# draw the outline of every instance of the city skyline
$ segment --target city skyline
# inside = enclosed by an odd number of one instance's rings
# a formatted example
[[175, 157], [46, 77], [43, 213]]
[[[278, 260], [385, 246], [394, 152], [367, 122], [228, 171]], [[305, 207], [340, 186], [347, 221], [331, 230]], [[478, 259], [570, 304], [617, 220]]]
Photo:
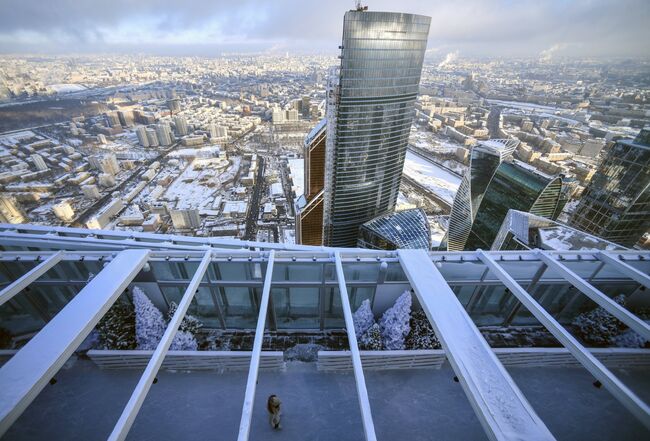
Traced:
[[[437, 1], [300, 3], [291, 1], [187, 2], [53, 0], [49, 3], [5, 1], [0, 8], [0, 48], [51, 50], [65, 55], [0, 54], [0, 436], [4, 440], [138, 439], [179, 440], [232, 439], [258, 439], [364, 441], [443, 438], [468, 440], [543, 441], [582, 439], [637, 441], [650, 435], [650, 297], [650, 60], [595, 58], [591, 55], [647, 56], [649, 0]], [[164, 56], [131, 54], [165, 47]], [[329, 55], [300, 53], [328, 47]]]
[[[299, 2], [287, 1], [270, 3], [253, 0], [236, 2], [209, 2], [198, 0], [180, 3], [143, 1], [135, 3], [123, 1], [108, 3], [91, 1], [81, 3], [59, 0], [42, 4], [36, 1], [10, 1], [0, 7], [0, 53], [82, 54], [87, 53], [139, 53], [180, 56], [217, 56], [224, 52], [311, 53], [335, 53], [329, 42], [341, 34], [341, 22], [335, 18], [355, 6], [353, 1], [344, 0], [306, 6]], [[644, 19], [650, 14], [650, 3], [640, 0], [613, 2], [598, 0], [551, 1], [547, 2], [493, 0], [488, 2], [475, 0], [459, 3], [408, 0], [397, 5], [388, 1], [365, 2], [371, 11], [401, 11], [432, 16], [427, 55], [445, 60], [461, 57], [528, 57], [549, 60], [565, 57], [622, 57], [647, 58], [650, 33]]]

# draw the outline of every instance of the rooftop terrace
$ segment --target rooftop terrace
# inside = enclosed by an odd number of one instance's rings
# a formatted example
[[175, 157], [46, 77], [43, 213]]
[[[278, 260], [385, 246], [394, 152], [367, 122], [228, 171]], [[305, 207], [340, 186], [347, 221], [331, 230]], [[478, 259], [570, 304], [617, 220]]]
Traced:
[[[634, 251], [486, 251], [430, 254], [422, 250], [381, 251], [314, 247], [44, 227], [0, 225], [0, 284], [0, 316], [3, 325], [30, 326], [35, 335], [0, 368], [0, 431], [10, 439], [31, 439], [55, 432], [62, 439], [182, 439], [216, 437], [269, 439], [263, 408], [265, 395], [276, 392], [285, 401], [285, 428], [280, 436], [301, 439], [358, 439], [448, 438], [453, 439], [639, 439], [650, 428], [649, 381], [635, 367], [635, 356], [629, 357], [627, 369], [612, 367], [585, 347], [564, 326], [580, 311], [599, 306], [650, 341], [650, 325], [610, 298], [623, 293], [631, 304], [648, 305], [646, 290], [650, 285], [650, 253]], [[415, 308], [422, 308], [440, 341], [447, 361], [440, 369], [372, 371], [358, 347], [351, 313], [365, 299], [371, 300], [374, 314], [382, 313], [403, 291], [411, 291]], [[135, 283], [156, 303], [178, 302], [178, 308], [144, 370], [102, 371], [74, 354], [111, 305]], [[221, 328], [255, 329], [255, 339], [249, 357], [248, 373], [170, 372], [162, 370], [173, 338], [185, 314], [190, 310]], [[271, 355], [262, 349], [265, 330], [346, 330], [353, 374], [316, 372], [314, 364], [289, 363], [285, 371], [267, 372], [262, 359]], [[509, 368], [478, 331], [478, 326], [517, 322], [544, 326], [583, 368]]]

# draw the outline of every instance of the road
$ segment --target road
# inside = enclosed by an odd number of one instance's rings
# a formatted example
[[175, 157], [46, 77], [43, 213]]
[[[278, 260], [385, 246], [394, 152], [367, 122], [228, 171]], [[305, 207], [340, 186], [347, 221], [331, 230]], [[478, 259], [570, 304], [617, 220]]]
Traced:
[[256, 180], [249, 204], [248, 213], [247, 212], [244, 240], [255, 240], [257, 231], [257, 222], [259, 218], [260, 202], [262, 192], [265, 188], [264, 175], [265, 166], [266, 162], [264, 157], [258, 155], [258, 168]]

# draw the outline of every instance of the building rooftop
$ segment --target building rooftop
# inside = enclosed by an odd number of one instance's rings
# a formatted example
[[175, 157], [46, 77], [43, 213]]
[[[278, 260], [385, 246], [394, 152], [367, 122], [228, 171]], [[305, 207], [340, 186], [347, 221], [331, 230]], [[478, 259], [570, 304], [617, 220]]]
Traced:
[[[9, 359], [0, 367], [0, 433], [11, 439], [41, 439], [55, 433], [62, 438], [109, 438], [203, 439], [217, 432], [229, 439], [269, 438], [264, 397], [275, 392], [284, 401], [283, 438], [304, 439], [304, 433], [314, 433], [317, 439], [427, 439], [434, 433], [445, 439], [642, 439], [650, 426], [648, 350], [589, 349], [566, 328], [578, 313], [599, 306], [649, 341], [650, 326], [629, 309], [646, 298], [644, 290], [650, 287], [650, 251], [511, 251], [435, 252], [401, 249], [394, 251], [332, 248], [107, 231], [1, 224], [0, 229], [0, 315], [3, 324], [27, 342], [18, 350], [4, 356]], [[153, 302], [176, 302], [178, 306], [154, 351], [112, 351], [103, 365], [85, 349], [93, 329], [118, 298], [138, 287]], [[414, 307], [423, 311], [443, 347], [437, 352], [397, 351], [367, 352], [359, 350], [352, 315], [366, 297], [377, 315], [382, 313], [403, 293], [410, 294]], [[268, 351], [264, 343], [269, 334], [309, 329], [343, 331], [347, 337], [347, 351], [322, 353], [316, 363], [284, 361], [281, 352]], [[254, 339], [251, 351], [168, 351], [188, 310], [214, 329], [237, 329], [251, 333]], [[562, 347], [522, 351], [493, 349], [477, 327], [522, 321], [547, 329]], [[428, 355], [427, 369], [413, 370], [413, 362]], [[239, 372], [214, 368], [228, 362], [237, 364]], [[621, 293], [628, 299], [625, 308], [610, 298]], [[329, 370], [320, 370], [328, 358]]]

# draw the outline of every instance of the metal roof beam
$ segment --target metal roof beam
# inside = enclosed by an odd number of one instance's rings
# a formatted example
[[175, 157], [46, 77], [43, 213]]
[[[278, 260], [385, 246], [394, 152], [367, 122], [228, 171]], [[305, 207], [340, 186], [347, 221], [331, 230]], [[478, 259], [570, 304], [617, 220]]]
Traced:
[[64, 256], [63, 251], [59, 251], [49, 257], [41, 263], [33, 268], [22, 276], [0, 291], [0, 306], [9, 300], [39, 278], [62, 260]]
[[77, 348], [147, 262], [149, 253], [144, 250], [129, 250], [121, 252], [78, 293], [52, 320], [0, 369], [0, 389], [2, 397], [0, 401], [0, 436], [2, 436], [45, 386]]
[[181, 323], [208, 268], [211, 261], [211, 251], [207, 251], [192, 278], [174, 314], [144, 371], [120, 417], [108, 439], [112, 441], [124, 440], [126, 437], [144, 401], [156, 375], [158, 372]]
[[519, 440], [524, 439], [547, 440], [555, 439], [544, 423], [531, 406], [496, 356], [435, 265], [423, 250], [398, 250], [401, 264], [433, 328], [460, 383], [487, 435], [492, 440]]
[[599, 361], [558, 322], [522, 287], [491, 257], [479, 249], [477, 255], [492, 271], [501, 281], [544, 326], [550, 331], [595, 378], [599, 380], [610, 393], [616, 398], [649, 429], [650, 427], [650, 407], [628, 388]]
[[272, 282], [274, 261], [274, 252], [272, 249], [269, 254], [259, 311], [249, 370], [238, 436], [238, 441], [246, 441], [249, 439], [255, 395], [258, 378], [260, 359], [268, 309]]
[[608, 253], [600, 252], [595, 254], [596, 257], [604, 263], [612, 265], [620, 272], [644, 286], [650, 289], [650, 276], [638, 270], [620, 259], [620, 255], [615, 257]]
[[360, 354], [357, 341], [349, 298], [340, 253], [335, 251], [334, 256], [339, 290], [350, 350], [351, 351], [354, 374], [365, 437], [366, 441], [376, 441], [376, 434], [364, 376]]
[[633, 314], [606, 295], [565, 266], [543, 251], [538, 251], [538, 255], [548, 266], [561, 274], [563, 278], [588, 297], [608, 312], [638, 333], [646, 340], [650, 340], [650, 325]]

